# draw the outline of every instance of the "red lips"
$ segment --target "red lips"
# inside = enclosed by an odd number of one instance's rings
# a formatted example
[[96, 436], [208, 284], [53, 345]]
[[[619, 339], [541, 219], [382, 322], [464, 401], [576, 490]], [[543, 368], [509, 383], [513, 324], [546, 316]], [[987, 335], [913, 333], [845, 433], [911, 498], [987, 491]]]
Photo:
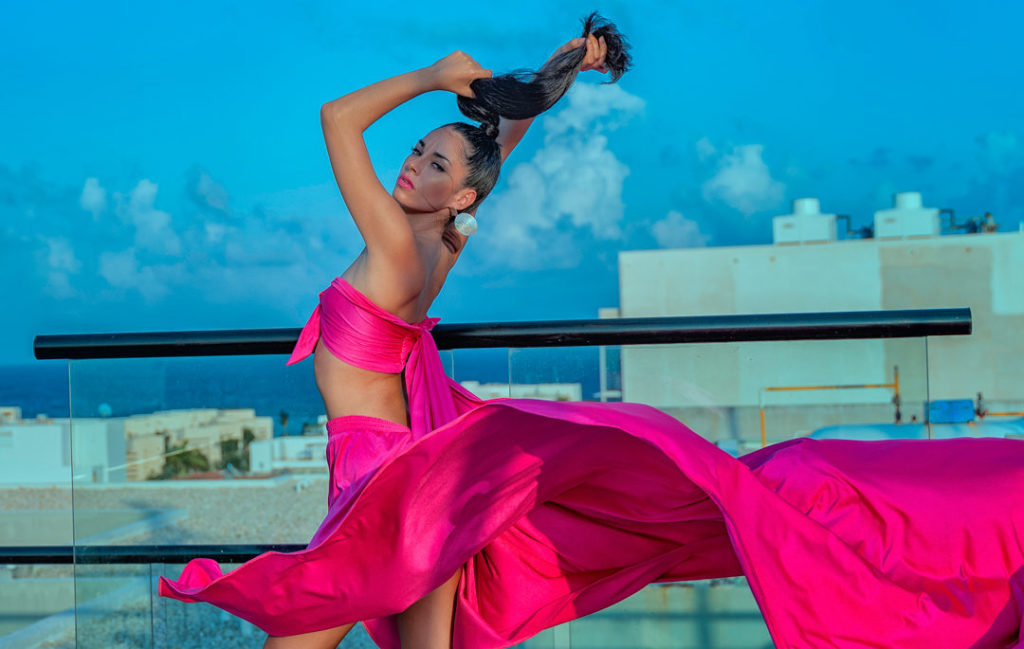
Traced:
[[398, 181], [399, 186], [410, 189], [414, 189], [414, 185], [412, 182], [405, 174], [399, 176]]

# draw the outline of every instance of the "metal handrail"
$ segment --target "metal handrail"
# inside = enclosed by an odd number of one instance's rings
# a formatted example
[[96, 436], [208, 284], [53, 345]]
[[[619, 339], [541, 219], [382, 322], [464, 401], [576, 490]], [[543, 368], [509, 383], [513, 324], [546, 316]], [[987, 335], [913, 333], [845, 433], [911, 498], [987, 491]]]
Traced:
[[[973, 327], [970, 308], [931, 309], [633, 318], [454, 324], [438, 325], [433, 332], [439, 349], [507, 347], [511, 348], [659, 344], [916, 337], [970, 334]], [[35, 336], [34, 351], [37, 359], [81, 359], [283, 354], [290, 353], [300, 332], [298, 328], [273, 329], [50, 335]]]
[[190, 545], [120, 545], [0, 546], [0, 564], [120, 564], [129, 565], [161, 563], [186, 563], [194, 557], [212, 557], [223, 563], [241, 563], [267, 551], [295, 552], [305, 549], [306, 544], [194, 544]]

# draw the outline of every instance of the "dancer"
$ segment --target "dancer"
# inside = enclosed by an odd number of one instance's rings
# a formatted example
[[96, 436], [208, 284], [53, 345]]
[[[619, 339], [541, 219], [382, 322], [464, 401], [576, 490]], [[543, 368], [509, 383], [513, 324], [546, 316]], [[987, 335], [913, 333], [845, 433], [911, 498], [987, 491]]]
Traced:
[[[424, 363], [434, 370], [436, 353], [427, 333], [435, 321], [425, 317], [475, 227], [475, 211], [497, 182], [501, 166], [524, 135], [535, 116], [549, 109], [569, 88], [579, 72], [594, 70], [618, 79], [630, 66], [627, 45], [616, 28], [595, 13], [584, 20], [583, 35], [559, 47], [538, 73], [512, 73], [495, 78], [464, 52], [455, 52], [431, 66], [373, 84], [322, 106], [321, 117], [328, 152], [339, 188], [366, 245], [359, 257], [323, 294], [288, 364], [300, 361], [315, 349], [315, 376], [329, 417], [331, 490], [329, 496], [332, 517], [355, 497], [379, 466], [421, 436], [455, 416], [451, 409], [405, 399], [402, 372], [406, 364]], [[414, 144], [390, 195], [377, 180], [362, 136], [364, 130], [393, 108], [427, 91], [447, 90], [459, 97], [459, 108], [480, 126], [457, 122], [435, 129]], [[455, 594], [461, 570], [393, 616], [402, 646], [450, 647]], [[346, 319], [362, 310], [397, 326], [396, 342], [405, 343], [410, 322], [431, 349], [414, 349], [412, 358], [378, 349], [383, 342], [375, 321], [362, 331]], [[267, 638], [266, 647], [324, 646], [333, 648], [352, 627], [350, 623], [311, 633]], [[460, 409], [480, 403], [473, 394], [456, 387]], [[175, 596], [177, 591], [165, 580], [160, 594]], [[421, 387], [410, 382], [405, 393], [414, 395]], [[338, 614], [344, 618], [344, 604], [338, 604]], [[319, 531], [311, 546], [323, 539]], [[407, 381], [417, 373], [405, 372]]]
[[[425, 314], [474, 229], [472, 214], [494, 185], [500, 164], [523, 135], [530, 118], [554, 104], [581, 69], [608, 69], [615, 80], [628, 66], [628, 55], [615, 28], [592, 15], [585, 23], [584, 40], [565, 44], [535, 76], [494, 78], [465, 54], [455, 53], [428, 68], [388, 79], [329, 103], [322, 112], [325, 137], [339, 186], [367, 246], [363, 253], [321, 296], [289, 363], [315, 353], [316, 378], [328, 412], [329, 510], [305, 551], [263, 554], [224, 575], [213, 559], [194, 559], [176, 582], [161, 576], [159, 594], [186, 601], [209, 602], [256, 624], [269, 633], [266, 648], [334, 647], [358, 620], [385, 649], [420, 647], [499, 648], [520, 642], [547, 628], [603, 609], [653, 582], [746, 575], [777, 648], [1016, 647], [1024, 612], [1024, 441], [975, 439], [877, 442], [794, 439], [735, 460], [664, 413], [644, 405], [500, 399], [482, 402], [445, 376], [430, 331], [437, 321]], [[417, 140], [390, 196], [373, 175], [361, 132], [383, 114], [424, 91], [439, 89], [456, 93], [461, 110], [482, 125], [447, 125]]]

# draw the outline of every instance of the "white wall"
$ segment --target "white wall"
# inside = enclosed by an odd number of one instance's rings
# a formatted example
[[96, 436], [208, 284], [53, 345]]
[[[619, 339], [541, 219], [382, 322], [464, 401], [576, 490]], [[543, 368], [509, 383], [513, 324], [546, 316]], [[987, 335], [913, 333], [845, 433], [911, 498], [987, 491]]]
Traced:
[[70, 483], [71, 479], [70, 457], [68, 452], [69, 428], [66, 420], [58, 420], [51, 423], [29, 423], [0, 425], [0, 483], [31, 485]]
[[[935, 337], [928, 341], [927, 365], [924, 340], [802, 341], [657, 347], [626, 347], [622, 349], [623, 399], [662, 406], [757, 405], [759, 389], [766, 386], [892, 382], [893, 366], [899, 364], [904, 399], [926, 399], [926, 387], [932, 398], [972, 398], [978, 390], [993, 402], [1024, 401], [1024, 288], [1024, 236], [1020, 233], [948, 236], [909, 240], [862, 240], [817, 244], [757, 246], [622, 252], [619, 257], [621, 317], [843, 311], [912, 308], [971, 307], [975, 330], [971, 336]], [[849, 390], [833, 392], [772, 393], [770, 403], [884, 403], [892, 397], [890, 390]]]

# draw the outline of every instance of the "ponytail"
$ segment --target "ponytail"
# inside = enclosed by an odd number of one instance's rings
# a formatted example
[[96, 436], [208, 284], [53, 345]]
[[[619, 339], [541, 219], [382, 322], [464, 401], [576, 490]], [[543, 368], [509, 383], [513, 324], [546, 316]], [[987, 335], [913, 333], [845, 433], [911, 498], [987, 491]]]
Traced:
[[[467, 160], [468, 173], [464, 185], [475, 189], [477, 197], [470, 210], [476, 207], [486, 197], [496, 184], [501, 167], [501, 149], [496, 141], [501, 117], [516, 120], [532, 118], [551, 108], [568, 90], [574, 82], [586, 55], [586, 45], [553, 56], [539, 71], [522, 70], [487, 78], [476, 79], [470, 85], [475, 97], [457, 96], [458, 109], [470, 120], [481, 122], [479, 126], [458, 122], [446, 125], [463, 135], [469, 145]], [[583, 38], [592, 35], [605, 40], [606, 49], [605, 64], [611, 75], [610, 83], [616, 82], [629, 68], [632, 63], [628, 43], [615, 25], [594, 12], [583, 20]]]
[[[521, 70], [493, 77], [477, 79], [469, 85], [475, 96], [471, 98], [459, 96], [457, 100], [460, 111], [469, 119], [497, 128], [500, 117], [516, 120], [535, 117], [550, 108], [566, 93], [573, 83], [586, 54], [586, 45], [558, 54], [538, 71]], [[629, 69], [631, 62], [628, 44], [615, 25], [594, 12], [583, 20], [583, 38], [592, 34], [598, 38], [604, 37], [607, 50], [605, 63], [611, 74], [610, 84], [616, 81]]]

